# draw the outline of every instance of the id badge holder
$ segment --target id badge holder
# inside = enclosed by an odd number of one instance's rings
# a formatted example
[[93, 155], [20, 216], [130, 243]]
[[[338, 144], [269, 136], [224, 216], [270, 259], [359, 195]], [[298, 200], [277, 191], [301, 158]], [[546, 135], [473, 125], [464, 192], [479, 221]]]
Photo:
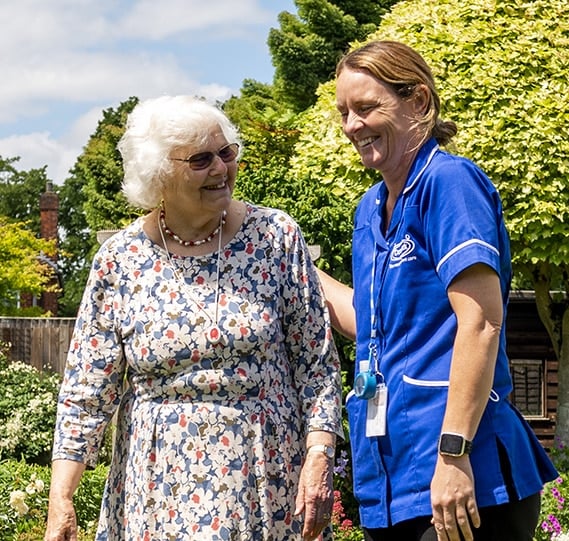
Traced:
[[387, 387], [383, 381], [377, 385], [375, 395], [371, 398], [367, 400], [366, 431], [366, 437], [371, 437], [384, 436], [386, 432], [387, 400], [388, 394]]

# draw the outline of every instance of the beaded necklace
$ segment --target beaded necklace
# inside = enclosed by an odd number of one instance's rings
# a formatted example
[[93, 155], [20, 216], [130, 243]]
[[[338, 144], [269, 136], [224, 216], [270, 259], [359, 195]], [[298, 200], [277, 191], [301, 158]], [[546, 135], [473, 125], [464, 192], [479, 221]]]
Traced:
[[224, 210], [221, 216], [220, 223], [214, 230], [213, 232], [204, 239], [198, 240], [183, 240], [167, 226], [165, 219], [165, 210], [162, 202], [161, 204], [159, 214], [160, 230], [166, 233], [170, 237], [180, 244], [186, 247], [193, 246], [198, 246], [210, 242], [217, 234], [221, 232], [222, 226], [225, 224], [227, 212]]

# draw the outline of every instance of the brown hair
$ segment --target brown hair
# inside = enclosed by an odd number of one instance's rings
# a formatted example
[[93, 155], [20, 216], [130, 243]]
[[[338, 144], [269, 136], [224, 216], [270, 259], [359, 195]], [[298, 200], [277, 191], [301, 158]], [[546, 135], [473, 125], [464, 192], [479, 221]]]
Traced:
[[395, 93], [403, 99], [411, 97], [417, 85], [423, 85], [428, 89], [429, 101], [425, 114], [418, 122], [418, 127], [423, 128], [425, 133], [423, 141], [432, 135], [442, 145], [446, 145], [457, 132], [456, 124], [451, 121], [444, 121], [439, 118], [440, 110], [440, 99], [437, 92], [431, 70], [423, 58], [418, 53], [408, 46], [400, 42], [386, 41], [372, 41], [346, 54], [337, 64], [336, 71], [336, 77], [345, 69], [356, 71], [366, 71], [371, 75], [392, 88]]

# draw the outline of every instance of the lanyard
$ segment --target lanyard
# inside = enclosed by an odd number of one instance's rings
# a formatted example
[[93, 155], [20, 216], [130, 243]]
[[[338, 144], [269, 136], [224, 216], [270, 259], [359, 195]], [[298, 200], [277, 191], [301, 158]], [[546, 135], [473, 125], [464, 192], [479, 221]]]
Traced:
[[[377, 259], [376, 254], [377, 250], [374, 242], [373, 264], [372, 265], [370, 289], [369, 297], [370, 301], [370, 326], [369, 355], [369, 366], [372, 367], [375, 373], [381, 375], [379, 368], [379, 357], [377, 351], [377, 319], [375, 299], [374, 294], [377, 269]], [[410, 190], [422, 175], [431, 162], [435, 154], [439, 149], [439, 145], [435, 145], [431, 151], [425, 163], [416, 175], [414, 179], [409, 183], [408, 187], [403, 190], [403, 194]], [[376, 212], [379, 212], [380, 198], [376, 198]]]
[[[369, 296], [370, 300], [370, 326], [369, 355], [369, 365], [376, 374], [380, 374], [379, 367], [379, 357], [377, 353], [377, 345], [376, 341], [377, 337], [377, 330], [376, 326], [377, 318], [375, 307], [375, 299], [374, 294], [375, 284], [376, 266], [377, 260], [375, 247], [374, 246], [373, 260], [371, 276], [370, 292]], [[380, 200], [376, 199], [376, 204], [378, 208]]]

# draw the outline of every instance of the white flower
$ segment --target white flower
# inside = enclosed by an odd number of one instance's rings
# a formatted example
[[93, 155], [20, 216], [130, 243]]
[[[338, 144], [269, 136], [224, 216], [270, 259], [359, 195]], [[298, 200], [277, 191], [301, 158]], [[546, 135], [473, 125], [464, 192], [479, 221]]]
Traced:
[[553, 537], [552, 538], [553, 541], [569, 541], [569, 532], [567, 533], [562, 533]]
[[38, 493], [43, 491], [45, 485], [44, 484], [43, 480], [39, 479], [32, 478], [30, 482], [27, 486], [26, 488], [26, 492], [31, 495], [32, 494]]
[[45, 485], [44, 481], [41, 479], [36, 479], [34, 482], [36, 490], [36, 492], [43, 492]]
[[10, 506], [17, 512], [20, 517], [28, 513], [29, 508], [25, 502], [25, 498], [26, 494], [20, 490], [15, 490], [10, 493]]

